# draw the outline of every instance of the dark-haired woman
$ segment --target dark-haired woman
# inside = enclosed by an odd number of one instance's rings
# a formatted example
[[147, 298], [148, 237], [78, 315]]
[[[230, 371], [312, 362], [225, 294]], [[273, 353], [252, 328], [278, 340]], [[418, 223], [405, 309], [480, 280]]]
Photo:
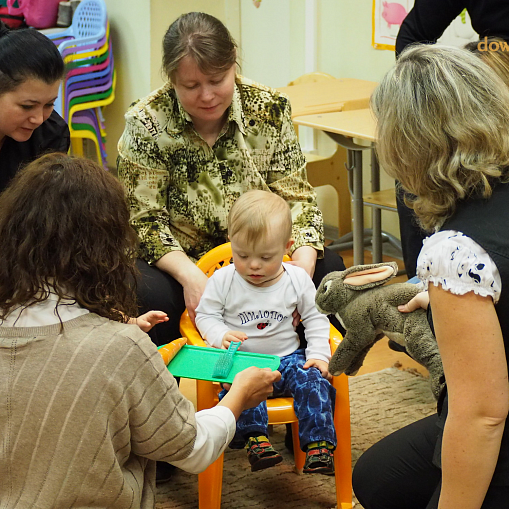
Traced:
[[67, 124], [54, 110], [54, 105], [64, 73], [64, 64], [61, 56], [54, 43], [38, 31], [31, 29], [10, 30], [0, 21], [0, 192], [5, 188], [19, 168], [46, 152], [52, 151], [67, 152], [70, 144], [70, 136]]
[[291, 206], [293, 221], [292, 263], [303, 267], [317, 284], [330, 270], [344, 270], [343, 260], [337, 254], [324, 249], [323, 220], [316, 203], [316, 193], [307, 181], [305, 162], [292, 123], [289, 99], [277, 91], [251, 81], [237, 74], [237, 58], [236, 43], [222, 22], [206, 13], [192, 12], [181, 16], [169, 27], [163, 42], [163, 68], [169, 79], [165, 85], [132, 106], [126, 115], [126, 127], [119, 144], [118, 174], [127, 190], [131, 211], [131, 221], [141, 240], [139, 268], [142, 274], [139, 289], [142, 311], [160, 309], [168, 314], [169, 321], [152, 329], [154, 342], [162, 344], [179, 336], [179, 318], [186, 306], [192, 319], [208, 278], [193, 263], [210, 249], [227, 241], [227, 219], [230, 208], [239, 196], [250, 189], [261, 189], [280, 194]]
[[131, 227], [123, 190], [116, 178], [92, 161], [54, 153], [37, 159], [19, 172], [0, 197], [0, 425], [2, 440], [0, 451], [0, 497], [2, 508], [69, 508], [154, 509], [156, 460], [162, 460], [194, 473], [202, 471], [220, 455], [235, 433], [235, 421], [244, 409], [257, 405], [271, 393], [281, 374], [252, 367], [237, 374], [228, 395], [215, 407], [195, 414], [194, 405], [182, 395], [150, 338], [135, 325], [126, 323], [137, 311], [137, 302], [131, 283], [134, 273], [137, 238]]

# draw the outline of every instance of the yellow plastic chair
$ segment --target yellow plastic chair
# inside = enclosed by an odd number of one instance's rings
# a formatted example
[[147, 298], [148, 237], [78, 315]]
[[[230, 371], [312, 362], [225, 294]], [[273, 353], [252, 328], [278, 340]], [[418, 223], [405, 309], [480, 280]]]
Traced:
[[108, 51], [109, 38], [110, 32], [110, 25], [108, 20], [106, 28], [106, 40], [104, 44], [100, 48], [90, 51], [85, 51], [79, 52], [79, 46], [75, 47], [78, 51], [78, 52], [65, 55], [64, 58], [64, 63], [66, 64], [70, 62], [78, 60], [82, 60], [93, 57], [102, 55]]
[[[333, 385], [336, 389], [334, 423], [338, 441], [334, 456], [337, 505], [338, 509], [352, 509], [352, 503], [350, 409], [349, 400], [348, 380], [345, 374], [333, 379]], [[298, 430], [298, 421], [293, 408], [293, 398], [281, 397], [267, 400], [269, 425], [285, 424], [291, 423], [293, 435], [293, 442], [295, 465], [298, 472], [302, 472], [305, 460], [305, 454], [300, 448]], [[223, 465], [224, 454], [198, 476], [199, 490], [199, 509], [220, 509], [222, 489]], [[196, 264], [209, 278], [218, 269], [231, 263], [232, 252], [230, 242], [219, 246], [206, 253]], [[219, 384], [207, 381], [197, 380], [197, 410], [203, 410], [215, 406], [218, 401]], [[181, 334], [187, 338], [188, 344], [211, 348], [206, 344], [193, 324], [186, 309], [181, 318], [180, 325]], [[331, 350], [333, 353], [343, 337], [331, 324], [330, 342]]]
[[[69, 117], [71, 120], [69, 123], [70, 136], [71, 142], [71, 153], [74, 155], [84, 157], [84, 152], [83, 139], [87, 138], [92, 140], [94, 143], [98, 165], [103, 163], [100, 148], [100, 142], [94, 134], [86, 130], [77, 130], [72, 127], [72, 117], [75, 112], [94, 108], [107, 106], [112, 103], [115, 98], [116, 74], [114, 70], [111, 92], [107, 97], [103, 99], [86, 102], [72, 106], [69, 111]], [[107, 134], [100, 131], [103, 135]]]
[[[336, 144], [335, 152], [331, 156], [309, 153], [304, 153], [306, 160], [306, 166], [308, 181], [313, 187], [317, 187], [325, 185], [330, 185], [335, 189], [338, 199], [338, 238], [352, 231], [351, 204], [351, 198], [348, 186], [348, 172], [345, 166], [347, 159], [346, 149]], [[288, 83], [288, 86], [291, 86], [308, 83], [313, 83], [335, 78], [329, 74], [321, 72], [312, 72], [303, 75]], [[298, 134], [298, 126], [294, 124], [295, 129]]]

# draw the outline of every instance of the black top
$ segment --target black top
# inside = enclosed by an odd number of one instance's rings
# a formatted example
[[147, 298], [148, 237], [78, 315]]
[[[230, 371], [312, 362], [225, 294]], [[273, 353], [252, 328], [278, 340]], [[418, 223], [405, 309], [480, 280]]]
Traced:
[[[441, 230], [458, 230], [469, 237], [485, 249], [495, 263], [500, 274], [502, 284], [500, 297], [495, 307], [503, 335], [506, 359], [509, 366], [509, 239], [507, 223], [507, 219], [509, 212], [509, 184], [497, 184], [490, 199], [470, 199], [459, 203], [456, 211], [453, 216], [444, 223]], [[492, 481], [493, 485], [509, 485], [509, 426], [506, 422], [498, 461]], [[439, 399], [439, 426], [443, 428], [447, 414], [447, 394], [445, 390]], [[479, 343], [479, 348], [483, 348], [483, 324], [479, 323], [478, 330], [472, 332], [472, 341]], [[436, 449], [435, 463], [439, 462], [439, 451]]]
[[3, 145], [0, 151], [0, 192], [4, 190], [7, 185], [19, 168], [30, 162], [46, 152], [67, 152], [70, 145], [70, 136], [69, 129], [65, 121], [54, 110], [48, 119], [35, 130], [29, 140], [22, 142], [18, 142], [9, 137], [5, 138]]
[[509, 41], [509, 0], [415, 0], [414, 6], [402, 23], [396, 41], [396, 52], [397, 56], [409, 44], [416, 42], [435, 42], [455, 18], [466, 8], [471, 19], [474, 30], [478, 33], [480, 38], [495, 36], [500, 37]]

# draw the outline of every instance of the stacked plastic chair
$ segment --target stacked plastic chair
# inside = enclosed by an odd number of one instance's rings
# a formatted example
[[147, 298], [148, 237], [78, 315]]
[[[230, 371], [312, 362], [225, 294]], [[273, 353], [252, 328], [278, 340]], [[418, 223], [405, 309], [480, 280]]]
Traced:
[[95, 144], [97, 161], [107, 168], [105, 144], [106, 132], [101, 108], [111, 103], [114, 99], [114, 94], [116, 78], [106, 8], [104, 0], [81, 0], [74, 14], [71, 26], [63, 31], [46, 35], [56, 43], [66, 65], [66, 74], [59, 91], [59, 96], [55, 104], [55, 109], [68, 123], [71, 136], [71, 149], [74, 154], [84, 156], [83, 139], [91, 139]]

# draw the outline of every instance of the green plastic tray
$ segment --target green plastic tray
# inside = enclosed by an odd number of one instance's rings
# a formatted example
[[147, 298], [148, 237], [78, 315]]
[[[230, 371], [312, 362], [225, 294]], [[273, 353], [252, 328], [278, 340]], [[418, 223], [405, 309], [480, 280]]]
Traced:
[[275, 371], [279, 366], [280, 360], [279, 356], [237, 351], [233, 357], [233, 364], [231, 370], [226, 378], [217, 378], [212, 376], [214, 367], [220, 356], [225, 354], [226, 350], [209, 347], [204, 347], [189, 345], [184, 345], [168, 366], [168, 369], [173, 376], [177, 377], [231, 383], [237, 373], [251, 366], [255, 366], [261, 368], [269, 368]]

